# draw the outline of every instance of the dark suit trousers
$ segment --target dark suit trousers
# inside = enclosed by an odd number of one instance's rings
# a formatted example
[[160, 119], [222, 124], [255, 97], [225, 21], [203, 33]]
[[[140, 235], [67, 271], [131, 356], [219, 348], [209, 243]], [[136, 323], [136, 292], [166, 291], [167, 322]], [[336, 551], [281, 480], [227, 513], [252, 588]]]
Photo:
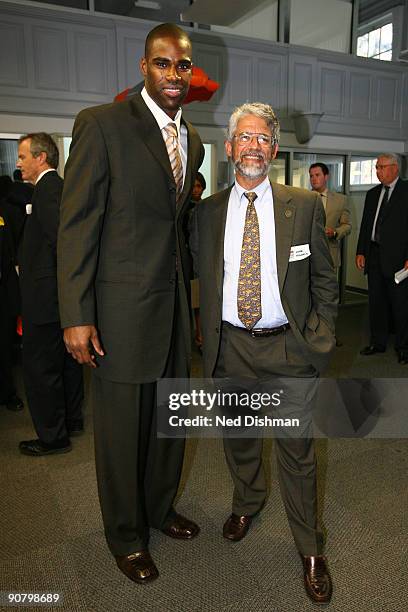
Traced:
[[6, 294], [1, 285], [0, 279], [0, 402], [6, 403], [16, 392], [13, 382], [12, 367], [12, 353], [13, 341], [15, 333], [16, 317], [10, 315], [7, 298]]
[[39, 439], [46, 444], [62, 444], [69, 439], [67, 430], [72, 426], [82, 424], [83, 383], [82, 368], [69, 354], [65, 348], [62, 331], [58, 322], [41, 325], [37, 325], [25, 320], [23, 324], [23, 375], [27, 399], [34, 426]]
[[[147, 547], [149, 538], [149, 528], [162, 529], [174, 516], [173, 502], [177, 492], [183, 462], [185, 439], [157, 438], [156, 383], [136, 384], [117, 383], [102, 379], [95, 374], [92, 379], [92, 401], [94, 418], [95, 452], [98, 490], [107, 543], [113, 555], [126, 555]], [[188, 377], [184, 338], [180, 329], [175, 326], [164, 378]]]
[[392, 277], [385, 277], [382, 272], [380, 258], [380, 248], [373, 243], [371, 243], [368, 265], [368, 283], [370, 327], [370, 344], [386, 348], [389, 332], [390, 320], [392, 315], [394, 321], [396, 337], [395, 342], [396, 350], [408, 351], [408, 279], [397, 285]]
[[[291, 331], [279, 335], [262, 338], [253, 338], [245, 332], [224, 323], [222, 329], [221, 346], [214, 377], [219, 378], [231, 377], [237, 380], [247, 377], [261, 381], [273, 381], [273, 377], [282, 378], [292, 377], [309, 379], [311, 387], [316, 383], [316, 370], [302, 358], [296, 339]], [[323, 536], [318, 524], [317, 512], [316, 462], [313, 440], [309, 437], [275, 438], [279, 480], [282, 497], [292, 533], [298, 550], [305, 555], [314, 555], [321, 554], [323, 545]], [[226, 458], [234, 484], [232, 511], [239, 515], [255, 515], [261, 510], [267, 495], [267, 490], [262, 463], [262, 438], [232, 438], [224, 437], [224, 447]], [[308, 414], [308, 396], [306, 392], [310, 385], [306, 382], [294, 400], [294, 411], [291, 416], [304, 416], [303, 421], [308, 423], [306, 431], [307, 436], [311, 434], [310, 411]]]

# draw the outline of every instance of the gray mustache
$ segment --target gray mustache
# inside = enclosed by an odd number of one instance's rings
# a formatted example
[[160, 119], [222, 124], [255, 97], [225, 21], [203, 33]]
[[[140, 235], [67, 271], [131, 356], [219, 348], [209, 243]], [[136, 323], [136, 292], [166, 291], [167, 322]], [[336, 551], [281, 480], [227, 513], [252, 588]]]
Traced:
[[256, 157], [262, 160], [263, 161], [265, 161], [265, 155], [262, 153], [258, 151], [246, 151], [240, 155], [240, 160], [242, 161], [245, 156], [251, 155], [252, 157]]

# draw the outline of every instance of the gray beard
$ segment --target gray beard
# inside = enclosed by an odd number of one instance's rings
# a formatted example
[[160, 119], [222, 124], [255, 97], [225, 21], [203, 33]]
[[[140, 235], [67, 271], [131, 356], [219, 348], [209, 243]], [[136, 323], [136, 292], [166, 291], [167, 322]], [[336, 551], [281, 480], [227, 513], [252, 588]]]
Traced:
[[237, 160], [234, 164], [235, 170], [241, 175], [247, 178], [259, 178], [267, 176], [271, 165], [271, 163], [264, 162], [262, 166], [257, 167], [252, 165], [248, 165], [244, 162]]

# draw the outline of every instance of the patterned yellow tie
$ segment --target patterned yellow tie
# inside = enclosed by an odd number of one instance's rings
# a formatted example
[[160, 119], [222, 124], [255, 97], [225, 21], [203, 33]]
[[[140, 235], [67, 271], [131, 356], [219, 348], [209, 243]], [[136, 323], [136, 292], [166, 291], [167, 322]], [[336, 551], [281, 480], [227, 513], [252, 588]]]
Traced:
[[169, 123], [164, 129], [166, 133], [166, 137], [165, 142], [168, 153], [171, 166], [176, 186], [176, 199], [178, 200], [183, 187], [183, 171], [181, 158], [178, 146], [178, 139], [177, 126], [173, 123]]
[[244, 195], [248, 200], [243, 237], [238, 285], [237, 301], [238, 303], [238, 316], [247, 329], [252, 329], [262, 316], [261, 299], [261, 273], [260, 250], [260, 240], [258, 219], [254, 203], [257, 197], [256, 192], [245, 192]]

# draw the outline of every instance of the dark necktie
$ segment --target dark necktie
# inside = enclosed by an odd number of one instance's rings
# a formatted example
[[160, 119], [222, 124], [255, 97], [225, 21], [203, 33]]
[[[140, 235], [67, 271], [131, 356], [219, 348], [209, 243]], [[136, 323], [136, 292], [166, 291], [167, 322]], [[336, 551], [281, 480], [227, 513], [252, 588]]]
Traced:
[[238, 308], [238, 317], [247, 329], [252, 329], [262, 316], [261, 301], [261, 273], [260, 250], [260, 242], [258, 218], [254, 204], [257, 194], [254, 192], [245, 192], [244, 195], [248, 200], [243, 237], [238, 284], [237, 300]]
[[389, 189], [391, 188], [388, 186], [384, 186], [384, 193], [377, 219], [374, 232], [374, 241], [379, 244], [381, 239], [381, 226], [385, 216], [388, 203]]

